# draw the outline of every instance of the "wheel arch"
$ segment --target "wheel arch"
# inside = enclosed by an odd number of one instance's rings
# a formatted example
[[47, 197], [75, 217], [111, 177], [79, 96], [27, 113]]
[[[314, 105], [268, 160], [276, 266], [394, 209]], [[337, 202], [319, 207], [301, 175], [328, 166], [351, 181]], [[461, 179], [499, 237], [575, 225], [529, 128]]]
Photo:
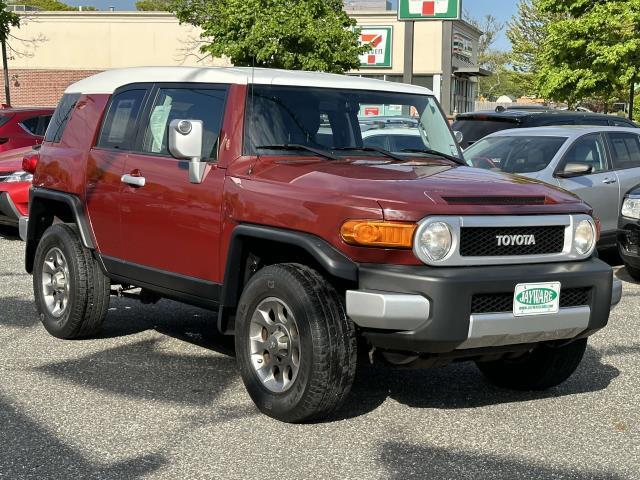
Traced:
[[77, 225], [83, 245], [91, 250], [95, 249], [95, 245], [88, 221], [83, 208], [81, 199], [75, 195], [63, 192], [35, 187], [30, 190], [29, 211], [29, 220], [27, 232], [25, 262], [26, 271], [32, 274], [35, 254], [39, 242], [47, 228], [51, 226], [56, 218], [66, 223], [72, 223]]
[[292, 262], [305, 264], [316, 269], [335, 283], [350, 285], [357, 283], [358, 277], [358, 265], [324, 240], [314, 235], [307, 233], [257, 225], [243, 224], [235, 228], [231, 236], [226, 263], [224, 280], [220, 303], [218, 319], [218, 328], [222, 333], [233, 334], [235, 310], [245, 285], [254, 273], [264, 266], [276, 263]]

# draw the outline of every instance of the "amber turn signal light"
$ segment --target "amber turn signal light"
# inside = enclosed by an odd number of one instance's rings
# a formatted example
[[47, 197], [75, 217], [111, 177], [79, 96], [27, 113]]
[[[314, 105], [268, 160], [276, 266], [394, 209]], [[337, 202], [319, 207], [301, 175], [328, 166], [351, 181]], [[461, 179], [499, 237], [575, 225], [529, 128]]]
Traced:
[[342, 225], [341, 230], [341, 237], [347, 243], [353, 245], [396, 248], [412, 248], [413, 238], [417, 225], [413, 223], [381, 221], [363, 220], [349, 220]]

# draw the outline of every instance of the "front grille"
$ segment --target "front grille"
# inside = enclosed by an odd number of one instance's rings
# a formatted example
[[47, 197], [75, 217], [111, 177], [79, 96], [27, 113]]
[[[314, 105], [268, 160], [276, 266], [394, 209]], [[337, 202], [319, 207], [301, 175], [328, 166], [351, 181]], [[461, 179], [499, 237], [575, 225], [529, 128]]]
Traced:
[[[472, 298], [471, 314], [495, 313], [513, 312], [513, 299], [514, 295], [512, 291], [511, 293], [483, 294], [475, 294]], [[561, 290], [560, 297], [560, 308], [565, 308], [582, 306], [586, 306], [590, 304], [591, 296], [591, 287], [584, 288], [573, 288]]]
[[[560, 226], [530, 227], [465, 227], [461, 228], [460, 249], [460, 256], [465, 257], [489, 257], [534, 255], [553, 254], [559, 253], [563, 251], [565, 236], [565, 226]], [[499, 245], [498, 236], [511, 236], [516, 235], [534, 236], [536, 244], [526, 245], [528, 244]]]

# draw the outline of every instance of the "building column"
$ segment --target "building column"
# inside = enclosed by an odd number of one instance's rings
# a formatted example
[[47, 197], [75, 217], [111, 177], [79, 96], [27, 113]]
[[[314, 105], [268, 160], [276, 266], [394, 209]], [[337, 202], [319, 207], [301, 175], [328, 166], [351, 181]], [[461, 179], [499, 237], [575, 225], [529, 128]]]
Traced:
[[433, 77], [433, 91], [434, 95], [439, 102], [442, 102], [441, 97], [442, 79], [442, 75], [436, 73]]
[[443, 31], [442, 44], [442, 77], [440, 97], [440, 102], [445, 113], [445, 114], [450, 115], [453, 113], [452, 108], [452, 78], [453, 74], [452, 65], [452, 53], [453, 31], [453, 23], [450, 21], [444, 21], [442, 31]]

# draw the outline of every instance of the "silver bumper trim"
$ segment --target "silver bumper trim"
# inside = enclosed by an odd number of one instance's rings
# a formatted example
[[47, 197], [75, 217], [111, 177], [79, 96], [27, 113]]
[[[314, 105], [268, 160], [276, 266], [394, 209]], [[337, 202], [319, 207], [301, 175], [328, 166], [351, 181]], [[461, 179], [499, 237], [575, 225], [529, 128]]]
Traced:
[[421, 295], [359, 290], [348, 290], [346, 294], [346, 304], [347, 314], [359, 327], [395, 330], [415, 330], [428, 320], [430, 312], [430, 301]]
[[27, 237], [28, 227], [28, 223], [29, 219], [27, 216], [23, 216], [19, 218], [19, 235], [22, 240], [22, 241], [26, 241]]
[[534, 343], [552, 340], [573, 338], [588, 327], [591, 311], [590, 307], [573, 307], [562, 309], [556, 314], [517, 317], [510, 313], [480, 314], [471, 316], [468, 338], [458, 349], [464, 349], [499, 346], [526, 343]]
[[619, 278], [614, 277], [613, 281], [611, 306], [613, 307], [620, 303], [622, 297], [623, 289], [623, 283]]

